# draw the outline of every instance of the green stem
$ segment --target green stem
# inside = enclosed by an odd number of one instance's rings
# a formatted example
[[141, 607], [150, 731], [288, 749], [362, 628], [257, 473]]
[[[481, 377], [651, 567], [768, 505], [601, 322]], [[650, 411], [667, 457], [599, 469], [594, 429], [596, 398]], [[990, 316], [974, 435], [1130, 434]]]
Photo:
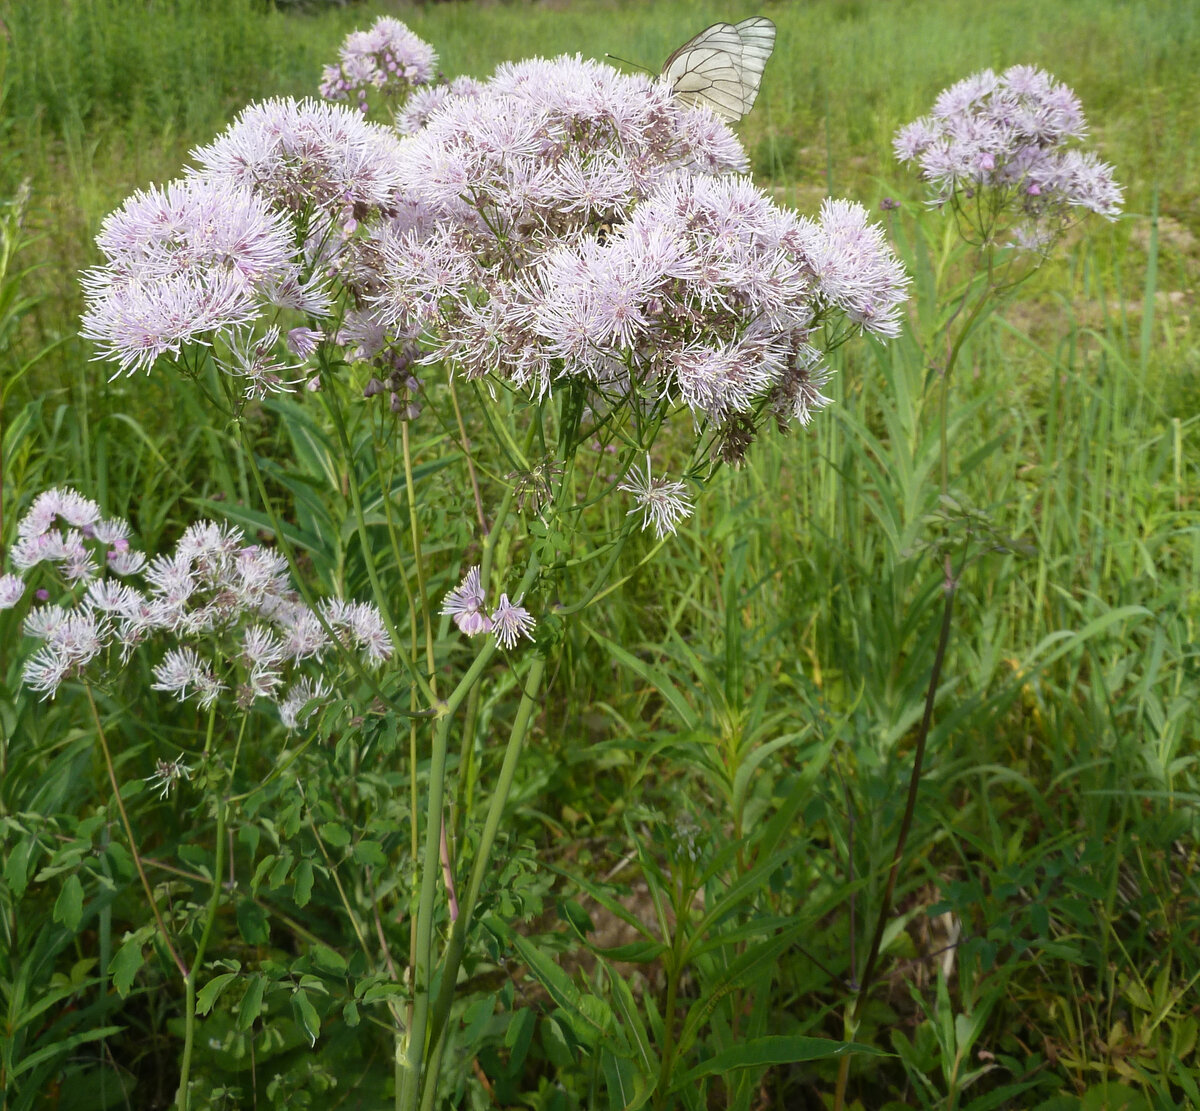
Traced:
[[[436, 907], [436, 884], [440, 869], [440, 838], [444, 800], [446, 760], [449, 732], [456, 712], [481, 677], [498, 648], [495, 636], [489, 636], [487, 642], [455, 689], [437, 709], [438, 714], [431, 754], [420, 892], [418, 897], [415, 947], [411, 957], [413, 995], [412, 1022], [408, 1032], [400, 1107], [405, 1111], [418, 1111], [430, 1009], [430, 975], [433, 923]], [[518, 591], [521, 595], [532, 586], [539, 569], [538, 558], [533, 553]], [[436, 1077], [429, 1077], [429, 1083], [436, 1083]]]
[[[427, 592], [422, 551], [420, 522], [417, 514], [412, 464], [409, 424], [406, 420], [401, 427], [402, 450], [407, 496], [409, 520], [418, 590], [425, 636], [426, 662], [430, 687], [433, 691], [436, 677], [433, 631]], [[365, 537], [362, 544], [366, 547]]]
[[148, 881], [129, 818], [120, 793], [120, 788], [116, 777], [114, 764], [90, 685], [84, 684], [93, 719], [95, 723], [115, 801], [120, 814], [132, 857], [163, 942], [181, 976], [186, 980], [189, 971], [171, 940]]
[[187, 1111], [189, 1105], [188, 1087], [196, 1021], [196, 979], [201, 969], [214, 926], [220, 901], [225, 855], [227, 804], [223, 798], [217, 800], [216, 842], [212, 886], [206, 911], [203, 929], [190, 970], [185, 978], [185, 1034], [179, 1086], [176, 1100], [179, 1111]]
[[[404, 717], [414, 716], [411, 712], [400, 708], [383, 691], [355, 654], [347, 650], [340, 639], [331, 629], [319, 609], [303, 575], [301, 574], [295, 554], [286, 536], [282, 522], [266, 489], [265, 481], [259, 468], [253, 446], [246, 431], [239, 421], [238, 426], [241, 433], [246, 457], [264, 508], [271, 522], [279, 549], [287, 561], [294, 585], [328, 637], [334, 649], [356, 676], [366, 682], [376, 696], [393, 711]], [[392, 639], [396, 654], [411, 680], [420, 687], [429, 706], [436, 700], [424, 679], [401, 650], [399, 640], [393, 635]], [[388, 621], [386, 610], [381, 610], [384, 620]]]
[[663, 1015], [664, 1038], [663, 1055], [654, 1100], [654, 1107], [664, 1108], [674, 1066], [677, 995], [683, 960], [683, 950], [686, 939], [686, 927], [687, 907], [685, 903], [676, 908], [677, 917], [672, 942], [671, 966], [668, 972], [667, 993]]
[[[473, 914], [489, 864], [490, 856], [513, 783], [524, 741], [538, 701], [538, 694], [546, 666], [546, 659], [540, 655], [535, 658], [527, 674], [521, 701], [513, 723], [496, 785], [492, 795], [465, 896], [461, 902], [459, 916], [454, 925], [443, 964], [442, 976], [430, 1026], [431, 1041], [438, 1044], [452, 1003], [457, 976]], [[422, 1105], [431, 1104], [428, 1094]]]
[[[958, 579], [947, 556], [944, 569], [944, 608], [936, 653], [927, 688], [922, 719], [919, 728], [908, 789], [905, 809], [863, 974], [853, 1006], [846, 1019], [846, 1040], [853, 1040], [862, 1017], [863, 1009], [870, 992], [881, 947], [883, 934], [889, 917], [900, 865], [914, 817], [927, 740], [931, 727], [934, 704], [951, 633], [953, 608]], [[849, 1057], [844, 1057], [840, 1063], [834, 1105], [835, 1111], [843, 1109], [849, 1072]]]

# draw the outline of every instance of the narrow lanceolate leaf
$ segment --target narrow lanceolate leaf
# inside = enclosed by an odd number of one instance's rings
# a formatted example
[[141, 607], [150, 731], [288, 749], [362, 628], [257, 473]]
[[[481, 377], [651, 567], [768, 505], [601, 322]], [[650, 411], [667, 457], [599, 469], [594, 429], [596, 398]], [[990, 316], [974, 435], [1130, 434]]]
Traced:
[[599, 1022], [592, 1008], [586, 1005], [579, 991], [568, 975], [562, 971], [554, 961], [540, 951], [538, 947], [497, 919], [490, 917], [484, 923], [488, 929], [516, 948], [521, 958], [528, 966], [532, 974], [542, 985], [557, 1005], [599, 1035], [611, 1027], [611, 1014], [604, 1006]]
[[588, 626], [590, 635], [616, 660], [655, 688], [673, 709], [686, 730], [695, 730], [699, 719], [684, 695], [667, 672], [640, 659]]
[[885, 1052], [864, 1044], [801, 1036], [769, 1036], [742, 1043], [715, 1055], [682, 1077], [676, 1084], [692, 1083], [704, 1077], [744, 1068], [759, 1068], [857, 1054], [888, 1056]]
[[37, 1067], [43, 1063], [60, 1055], [65, 1057], [71, 1050], [84, 1043], [110, 1037], [122, 1031], [124, 1026], [105, 1026], [72, 1035], [36, 1051], [28, 1056], [21, 1059], [11, 1072], [14, 1078]]

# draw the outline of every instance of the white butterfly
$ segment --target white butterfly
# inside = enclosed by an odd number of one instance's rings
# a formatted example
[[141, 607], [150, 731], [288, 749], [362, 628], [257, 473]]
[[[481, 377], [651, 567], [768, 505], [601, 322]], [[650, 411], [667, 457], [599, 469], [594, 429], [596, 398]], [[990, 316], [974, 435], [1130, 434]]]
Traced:
[[678, 98], [689, 104], [706, 105], [730, 123], [739, 120], [749, 112], [757, 97], [765, 65], [774, 48], [776, 28], [772, 21], [757, 15], [733, 25], [723, 22], [714, 24], [690, 39], [673, 52], [663, 65], [661, 76]]

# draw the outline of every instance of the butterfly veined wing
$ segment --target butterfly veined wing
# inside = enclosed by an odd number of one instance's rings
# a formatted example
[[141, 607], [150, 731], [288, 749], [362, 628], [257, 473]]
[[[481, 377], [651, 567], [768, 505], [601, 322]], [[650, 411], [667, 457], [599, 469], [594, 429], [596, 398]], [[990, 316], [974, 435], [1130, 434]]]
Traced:
[[705, 29], [674, 51], [664, 64], [661, 75], [677, 97], [687, 103], [706, 105], [729, 122], [735, 122], [749, 112], [757, 96], [766, 62], [773, 51], [776, 31], [773, 21], [757, 15], [735, 24], [717, 23]]

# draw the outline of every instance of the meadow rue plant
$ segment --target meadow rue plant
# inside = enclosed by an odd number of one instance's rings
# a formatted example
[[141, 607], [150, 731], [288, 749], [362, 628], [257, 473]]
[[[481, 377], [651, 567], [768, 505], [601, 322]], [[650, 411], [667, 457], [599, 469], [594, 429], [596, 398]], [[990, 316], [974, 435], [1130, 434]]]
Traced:
[[[1082, 108], [1071, 90], [1034, 66], [1014, 66], [999, 76], [987, 69], [951, 86], [938, 95], [932, 113], [899, 130], [893, 145], [900, 162], [915, 162], [930, 189], [929, 206], [950, 212], [966, 246], [966, 281], [955, 274], [957, 304], [924, 347], [926, 351], [946, 351], [943, 361], [932, 364], [925, 383], [940, 395], [937, 416], [940, 445], [940, 506], [929, 518], [953, 524], [949, 535], [917, 545], [937, 555], [942, 577], [943, 612], [925, 697], [924, 712], [914, 748], [905, 808], [860, 979], [851, 968], [855, 991], [845, 1010], [846, 1035], [855, 1037], [872, 988], [901, 863], [912, 825], [937, 693], [950, 642], [956, 593], [965, 568], [987, 551], [1019, 552], [1023, 545], [1006, 537], [984, 511], [975, 510], [953, 489], [948, 450], [950, 385], [965, 342], [1002, 299], [1035, 271], [1080, 215], [1092, 212], [1113, 219], [1120, 211], [1122, 193], [1109, 166], [1067, 144], [1087, 133]], [[848, 1058], [840, 1063], [833, 1108], [840, 1111], [846, 1106], [850, 1066]]]
[[435, 78], [437, 59], [435, 51], [399, 20], [381, 16], [370, 29], [364, 32], [356, 31], [347, 36], [339, 53], [339, 63], [325, 67], [320, 87], [320, 96], [333, 101], [347, 101], [353, 94], [357, 96], [359, 110], [365, 114], [368, 109], [367, 91], [374, 90], [391, 99], [400, 100], [417, 87], [429, 84]]
[[1114, 218], [1120, 211], [1123, 191], [1113, 178], [1113, 169], [1094, 155], [1069, 144], [1086, 136], [1087, 124], [1076, 94], [1047, 73], [1033, 66], [1017, 65], [998, 75], [989, 69], [973, 75], [941, 92], [931, 113], [898, 130], [894, 142], [895, 155], [903, 162], [914, 162], [931, 188], [930, 205], [953, 208], [970, 240], [981, 243], [1002, 233], [1011, 234], [1010, 246], [1045, 253], [1083, 211]]
[[[605, 595], [625, 544], [641, 525], [662, 542], [699, 508], [692, 495], [722, 462], [739, 464], [765, 425], [807, 425], [826, 404], [827, 354], [855, 335], [897, 336], [909, 279], [864, 208], [830, 199], [813, 218], [784, 209], [752, 181], [739, 139], [714, 111], [678, 99], [664, 82], [573, 56], [502, 64], [489, 79], [432, 84], [436, 55], [396, 19], [349, 37], [320, 91], [341, 104], [275, 99], [247, 107], [222, 135], [191, 153], [197, 165], [173, 185], [137, 194], [104, 223], [98, 242], [105, 260], [85, 276], [85, 332], [122, 373], [172, 361], [226, 404], [277, 538], [278, 551], [247, 543], [240, 530], [206, 521], [187, 530], [174, 551], [127, 570], [143, 580], [109, 587], [78, 523], [47, 544], [87, 591], [32, 610], [26, 629], [46, 641], [25, 676], [44, 695], [155, 638], [169, 642], [153, 664], [151, 688], [206, 710], [270, 703], [290, 731], [343, 684], [331, 668], [335, 654], [369, 673], [373, 713], [410, 719], [412, 754], [428, 743], [426, 771], [409, 768], [414, 875], [404, 999], [388, 997], [397, 1039], [396, 1107], [433, 1108], [452, 1000], [506, 798], [562, 621]], [[302, 440], [328, 433], [339, 487], [374, 603], [303, 602], [294, 591], [299, 560], [271, 499], [245, 426], [251, 400], [287, 417], [276, 396], [320, 383]], [[440, 644], [430, 610], [437, 571], [422, 543], [412, 429], [437, 425], [455, 442], [472, 493], [469, 522], [482, 551], [439, 606], [471, 645]], [[456, 823], [445, 818], [448, 775], [475, 782], [475, 726], [497, 652], [518, 676], [520, 700], [498, 782], [466, 865], [455, 864]], [[362, 118], [372, 89], [400, 107], [392, 127]], [[150, 778], [162, 793], [187, 778], [181, 756]], [[610, 495], [627, 497], [615, 528], [598, 526]], [[661, 438], [683, 471], [672, 478], [653, 460]], [[185, 974], [190, 1047], [198, 960]], [[460, 707], [464, 742], [456, 770], [447, 757]], [[480, 433], [506, 463], [497, 471], [471, 442]], [[302, 1024], [315, 1041], [321, 1023], [299, 1003]], [[391, 514], [403, 500], [410, 520], [402, 533]], [[60, 515], [38, 508], [47, 536]], [[218, 801], [219, 822], [236, 820], [236, 810]], [[186, 1052], [178, 1103], [189, 1100]], [[89, 517], [86, 498], [69, 515]], [[407, 612], [408, 638], [395, 632]]]
[[238, 528], [203, 521], [187, 529], [172, 552], [148, 559], [130, 548], [127, 521], [102, 518], [97, 504], [73, 490], [57, 489], [41, 493], [18, 524], [18, 540], [8, 557], [15, 569], [0, 582], [0, 608], [12, 608], [28, 595], [28, 585], [38, 574], [67, 588], [59, 603], [32, 605], [24, 618], [24, 633], [44, 642], [24, 666], [24, 683], [49, 698], [69, 679], [103, 683], [114, 662], [124, 667], [136, 649], [148, 651], [153, 639], [174, 642], [154, 666], [152, 689], [209, 709], [228, 691], [243, 710], [261, 699], [274, 704], [286, 726], [296, 728], [298, 710], [311, 698], [331, 693], [327, 674], [313, 678], [302, 673], [306, 660], [328, 669], [337, 647], [355, 655], [363, 667], [377, 667], [391, 658], [393, 647], [375, 606], [324, 598], [315, 612], [302, 602], [289, 583], [285, 559], [249, 542]]

